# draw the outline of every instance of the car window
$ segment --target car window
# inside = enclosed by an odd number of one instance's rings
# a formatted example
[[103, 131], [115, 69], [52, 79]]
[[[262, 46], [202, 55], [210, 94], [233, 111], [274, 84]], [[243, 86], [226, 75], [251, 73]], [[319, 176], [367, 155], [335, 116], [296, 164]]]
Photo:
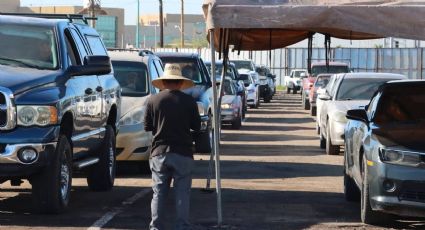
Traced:
[[316, 80], [314, 86], [316, 88], [322, 87], [326, 87], [329, 81], [330, 77], [331, 76], [319, 76]]
[[237, 70], [241, 70], [243, 69], [247, 70], [252, 71], [254, 70], [251, 64], [251, 61], [235, 60], [231, 60], [232, 63], [234, 63]]
[[243, 81], [245, 85], [248, 85], [252, 83], [252, 79], [249, 75], [245, 74], [240, 74], [239, 77], [239, 79]]
[[164, 65], [168, 64], [169, 63], [177, 64], [180, 66], [182, 73], [183, 76], [187, 78], [192, 80], [195, 84], [204, 84], [206, 83], [200, 70], [196, 59], [182, 58], [161, 58]]
[[96, 36], [86, 35], [87, 40], [92, 51], [93, 55], [107, 55], [107, 52], [103, 43], [100, 37]]
[[373, 118], [375, 114], [377, 104], [379, 100], [379, 98], [381, 94], [379, 93], [380, 94], [376, 94], [371, 100], [368, 106], [367, 111], [367, 115], [368, 113], [369, 118]]
[[79, 53], [79, 55], [83, 63], [83, 61], [85, 56], [89, 55], [88, 54], [87, 50], [80, 36], [75, 29], [70, 29], [71, 34]]
[[57, 47], [54, 29], [53, 27], [20, 25], [2, 24], [0, 27], [0, 65], [7, 65], [32, 68], [47, 69], [57, 69], [59, 65], [58, 62]]
[[370, 100], [373, 95], [382, 84], [392, 79], [378, 78], [380, 79], [374, 78], [360, 78], [355, 79], [351, 78], [350, 79], [344, 78], [340, 85], [336, 96], [336, 100]]
[[149, 79], [147, 73], [147, 68], [145, 64], [140, 62], [124, 61], [114, 61], [113, 59], [112, 63], [114, 70], [114, 75], [120, 85], [122, 89], [122, 96], [143, 96], [149, 93], [148, 81]]
[[350, 71], [348, 67], [349, 66], [333, 66], [331, 65], [327, 67], [323, 65], [315, 65], [317, 66], [313, 66], [311, 71], [313, 76], [317, 76], [318, 74], [325, 73], [347, 73]]
[[224, 96], [225, 95], [236, 95], [236, 92], [232, 85], [232, 82], [229, 80], [224, 80], [223, 89]]
[[294, 77], [295, 77], [299, 78], [301, 74], [301, 73], [305, 73], [305, 71], [294, 71], [293, 74], [294, 72]]

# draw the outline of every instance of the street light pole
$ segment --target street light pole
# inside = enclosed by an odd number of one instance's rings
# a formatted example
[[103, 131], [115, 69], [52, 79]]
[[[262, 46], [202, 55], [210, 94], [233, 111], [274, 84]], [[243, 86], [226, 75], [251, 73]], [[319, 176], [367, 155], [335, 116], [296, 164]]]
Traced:
[[181, 48], [184, 48], [184, 0], [181, 0], [181, 23], [180, 27], [181, 31]]
[[137, 16], [136, 31], [136, 41], [135, 48], [139, 48], [139, 42], [140, 44], [139, 39], [139, 18], [140, 20], [139, 16], [140, 2], [140, 0], [137, 0]]

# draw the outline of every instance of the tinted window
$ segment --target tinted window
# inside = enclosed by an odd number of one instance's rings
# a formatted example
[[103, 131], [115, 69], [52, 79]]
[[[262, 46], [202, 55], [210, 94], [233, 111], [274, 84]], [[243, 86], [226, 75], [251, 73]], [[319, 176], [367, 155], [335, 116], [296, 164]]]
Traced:
[[148, 83], [147, 68], [144, 63], [127, 61], [111, 61], [114, 69], [114, 76], [118, 81], [122, 89], [122, 96], [143, 96], [149, 93]]
[[236, 94], [235, 90], [232, 86], [232, 82], [228, 80], [224, 80], [223, 89], [224, 96], [225, 95], [234, 95]]
[[257, 73], [262, 76], [265, 76], [271, 72], [266, 68], [264, 67], [257, 67], [256, 70]]
[[252, 83], [252, 80], [249, 75], [245, 74], [240, 74], [239, 77], [239, 79], [243, 81], [246, 86], [246, 84], [248, 85]]
[[230, 62], [234, 63], [237, 70], [245, 69], [246, 70], [252, 71], [254, 70], [251, 64], [251, 61], [243, 61], [233, 60]]
[[385, 79], [379, 78], [381, 79], [371, 78], [372, 79], [364, 78], [359, 79], [345, 79], [341, 82], [337, 93], [336, 100], [370, 100], [373, 95], [381, 85], [392, 79]]
[[80, 54], [81, 60], [84, 60], [84, 57], [88, 55], [88, 53], [84, 45], [80, 36], [74, 29], [70, 29], [71, 33], [76, 45], [78, 50]]
[[301, 74], [301, 73], [305, 73], [305, 71], [294, 71], [294, 77], [295, 77], [299, 78]]
[[86, 36], [87, 39], [90, 47], [92, 51], [93, 55], [107, 55], [107, 52], [100, 37], [94, 36]]
[[58, 65], [57, 46], [53, 27], [31, 26], [1, 24], [0, 27], [0, 65], [7, 65], [33, 68], [48, 69], [57, 69]]
[[168, 64], [169, 63], [177, 64], [180, 66], [182, 73], [183, 76], [187, 78], [192, 80], [196, 84], [203, 84], [206, 82], [200, 70], [196, 59], [182, 58], [161, 58], [164, 65]]
[[348, 73], [349, 71], [349, 70], [348, 66], [329, 66], [329, 68], [328, 68], [325, 66], [313, 66], [311, 72], [312, 70], [312, 75], [317, 76], [318, 74], [325, 73]]

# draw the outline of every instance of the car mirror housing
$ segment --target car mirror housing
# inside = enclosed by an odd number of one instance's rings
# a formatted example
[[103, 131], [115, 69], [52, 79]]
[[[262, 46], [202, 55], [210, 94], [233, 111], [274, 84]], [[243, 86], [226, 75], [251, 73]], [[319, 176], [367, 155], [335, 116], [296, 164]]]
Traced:
[[363, 121], [364, 122], [368, 122], [368, 117], [366, 111], [363, 109], [354, 109], [352, 110], [348, 110], [346, 114], [346, 118], [353, 120]]
[[94, 55], [92, 56], [86, 56], [84, 59], [84, 65], [80, 66], [71, 66], [67, 69], [67, 73], [71, 76], [93, 75], [99, 75], [108, 74], [112, 71], [110, 58], [108, 56]]
[[331, 100], [331, 96], [326, 93], [321, 93], [323, 94], [319, 94], [318, 97], [321, 101], [322, 100], [326, 101]]

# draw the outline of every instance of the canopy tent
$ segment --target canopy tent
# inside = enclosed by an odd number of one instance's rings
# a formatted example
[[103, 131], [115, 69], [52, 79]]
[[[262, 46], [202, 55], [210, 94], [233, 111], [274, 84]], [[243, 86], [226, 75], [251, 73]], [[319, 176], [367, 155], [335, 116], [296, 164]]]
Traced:
[[[260, 0], [204, 0], [203, 9], [211, 47], [212, 73], [215, 73], [215, 50], [217, 46], [220, 55], [224, 54], [223, 62], [225, 69], [229, 46], [232, 45], [234, 50], [268, 50], [282, 48], [306, 39], [310, 38], [309, 46], [311, 47], [311, 38], [314, 33], [320, 33], [325, 34], [327, 39], [331, 37], [354, 40], [371, 39], [386, 37], [396, 37], [410, 39], [425, 40], [425, 1], [411, 0], [398, 1], [394, 0]], [[213, 87], [213, 95], [214, 139], [213, 154], [215, 154], [218, 225], [222, 225], [221, 200], [220, 164], [219, 151], [219, 133], [214, 131], [219, 129], [219, 114], [215, 81], [215, 77], [212, 77]]]

